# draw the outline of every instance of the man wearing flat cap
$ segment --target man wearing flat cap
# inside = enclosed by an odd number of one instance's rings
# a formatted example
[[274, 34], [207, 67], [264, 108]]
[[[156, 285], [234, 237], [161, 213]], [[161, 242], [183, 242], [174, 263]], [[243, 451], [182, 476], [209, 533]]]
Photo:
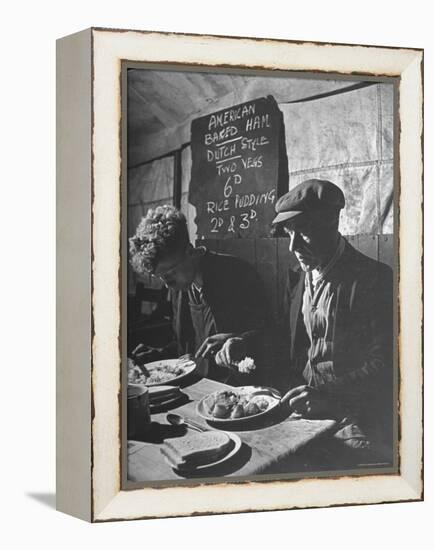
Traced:
[[358, 457], [356, 461], [372, 460], [390, 462], [392, 445], [392, 404], [393, 382], [392, 341], [393, 331], [392, 272], [389, 267], [358, 252], [338, 231], [340, 210], [345, 206], [345, 198], [339, 187], [329, 181], [312, 179], [298, 185], [278, 200], [273, 224], [289, 237], [289, 249], [298, 260], [298, 269], [288, 271], [285, 301], [287, 313], [286, 334], [284, 338], [289, 344], [289, 362], [286, 358], [289, 391], [284, 398], [292, 410], [303, 416], [313, 418], [324, 417], [337, 419], [337, 426], [334, 441], [347, 454]]

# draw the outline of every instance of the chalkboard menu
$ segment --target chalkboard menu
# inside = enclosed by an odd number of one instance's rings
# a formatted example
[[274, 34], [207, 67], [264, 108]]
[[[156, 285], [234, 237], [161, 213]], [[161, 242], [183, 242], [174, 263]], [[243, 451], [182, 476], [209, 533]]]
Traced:
[[283, 116], [272, 95], [234, 106], [191, 121], [191, 136], [192, 164], [189, 202], [196, 207], [197, 238], [247, 238], [266, 237], [270, 235], [271, 222], [275, 215], [274, 206], [277, 199], [288, 190], [288, 172], [284, 133]]

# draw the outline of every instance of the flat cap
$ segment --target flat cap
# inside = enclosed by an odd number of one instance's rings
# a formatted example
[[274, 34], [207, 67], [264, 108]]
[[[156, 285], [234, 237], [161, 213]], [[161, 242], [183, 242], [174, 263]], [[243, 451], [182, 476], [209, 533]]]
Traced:
[[301, 214], [308, 213], [312, 214], [327, 210], [328, 211], [334, 210], [338, 211], [345, 206], [345, 198], [343, 193], [339, 187], [328, 180], [310, 179], [301, 183], [279, 198], [275, 206], [277, 215], [271, 223], [275, 224], [283, 222]]

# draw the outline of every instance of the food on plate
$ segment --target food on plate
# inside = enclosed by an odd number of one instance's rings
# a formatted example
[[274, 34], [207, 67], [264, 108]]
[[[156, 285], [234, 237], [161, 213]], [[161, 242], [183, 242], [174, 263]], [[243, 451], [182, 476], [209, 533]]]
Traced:
[[144, 373], [142, 371], [139, 366], [135, 365], [133, 361], [130, 359], [128, 359], [128, 382], [132, 384], [144, 384], [146, 381], [146, 377]]
[[207, 431], [205, 432], [195, 433], [182, 438], [165, 440], [161, 448], [161, 452], [167, 459], [172, 466], [178, 469], [187, 469], [212, 463], [219, 460], [224, 457], [231, 445], [231, 440], [227, 433], [215, 431]]
[[221, 403], [216, 403], [213, 409], [213, 415], [217, 418], [224, 418], [228, 417], [231, 411], [230, 407], [225, 404]]
[[212, 393], [204, 399], [204, 406], [206, 413], [217, 419], [225, 419], [229, 418], [234, 419], [242, 418], [255, 415], [265, 411], [269, 408], [271, 402], [276, 400], [269, 395], [255, 395], [254, 392], [232, 391], [225, 390]]
[[244, 412], [244, 408], [242, 404], [237, 404], [233, 409], [231, 413], [231, 417], [232, 419], [241, 418], [245, 416]]
[[253, 400], [252, 400], [259, 410], [261, 412], [265, 411], [269, 406], [269, 402], [265, 397], [259, 396], [255, 396]]
[[253, 359], [249, 357], [246, 357], [240, 361], [236, 364], [239, 372], [245, 374], [249, 374], [255, 370], [256, 366]]
[[133, 360], [128, 359], [128, 383], [145, 384], [159, 384], [168, 382], [186, 373], [189, 367], [190, 367], [195, 363], [181, 360], [174, 363], [170, 362], [161, 361], [151, 365], [145, 365], [146, 369], [142, 370], [142, 368], [134, 364]]
[[245, 411], [246, 415], [251, 416], [257, 414], [261, 412], [259, 408], [256, 404], [255, 402], [249, 402], [245, 407]]

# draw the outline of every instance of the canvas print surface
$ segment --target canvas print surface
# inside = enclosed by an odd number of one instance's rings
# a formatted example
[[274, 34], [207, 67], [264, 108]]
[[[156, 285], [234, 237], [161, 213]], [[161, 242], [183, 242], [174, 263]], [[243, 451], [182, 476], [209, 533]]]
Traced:
[[124, 175], [127, 222], [124, 243], [127, 354], [124, 358], [123, 397], [126, 401], [125, 466], [127, 484], [176, 483], [192, 480], [258, 479], [397, 472], [397, 364], [395, 275], [397, 260], [394, 231], [395, 149], [395, 85], [386, 81], [356, 81], [328, 78], [185, 70], [157, 70], [132, 64], [126, 67], [126, 88], [124, 92]]

